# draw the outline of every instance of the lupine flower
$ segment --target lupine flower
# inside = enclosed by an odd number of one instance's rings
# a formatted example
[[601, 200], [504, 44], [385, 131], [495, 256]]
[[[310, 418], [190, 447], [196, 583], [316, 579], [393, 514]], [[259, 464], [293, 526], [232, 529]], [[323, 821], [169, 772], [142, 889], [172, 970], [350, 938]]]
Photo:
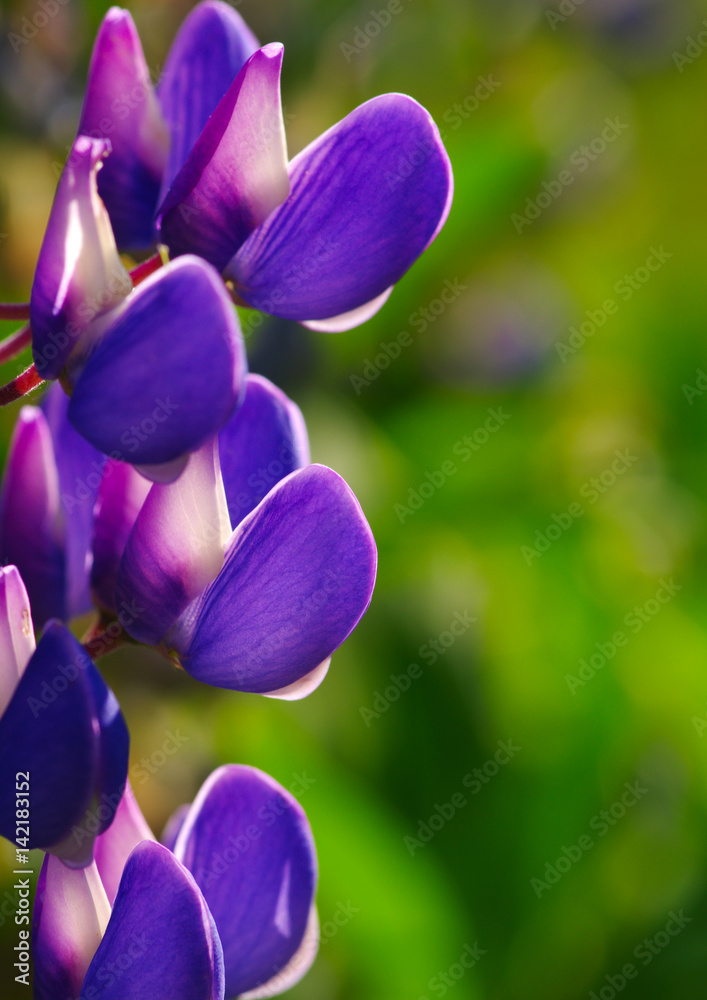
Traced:
[[[181, 809], [169, 825], [167, 847], [156, 844], [128, 785], [111, 828], [96, 841], [96, 865], [79, 873], [66, 870], [56, 859], [47, 858], [39, 881], [33, 924], [33, 948], [38, 1000], [77, 995], [93, 1000], [92, 988], [102, 987], [101, 998], [135, 995], [147, 1000], [164, 996], [194, 1000], [219, 996], [252, 998], [272, 996], [289, 988], [305, 974], [316, 954], [319, 928], [314, 905], [317, 871], [315, 848], [307, 818], [296, 800], [272, 778], [253, 768], [229, 764], [211, 774], [191, 807]], [[159, 984], [159, 991], [151, 992], [152, 983]]]
[[[283, 47], [273, 43], [258, 50], [253, 36], [223, 3], [200, 4], [186, 21], [171, 52], [158, 93], [173, 145], [168, 159], [163, 147], [164, 129], [149, 125], [158, 117], [158, 106], [134, 25], [127, 13], [112, 9], [105, 18], [98, 35], [81, 118], [80, 133], [110, 137], [116, 152], [115, 168], [109, 162], [102, 188], [119, 241], [145, 240], [153, 221], [149, 207], [155, 205], [160, 238], [174, 256], [186, 253], [201, 255], [234, 284], [235, 294], [246, 305], [326, 331], [345, 330], [366, 320], [383, 305], [396, 283], [438, 234], [449, 212], [452, 195], [452, 169], [433, 120], [421, 105], [405, 95], [387, 93], [362, 105], [288, 162], [279, 86]], [[144, 94], [131, 116], [105, 113], [130, 90]]]
[[217, 273], [204, 260], [191, 256], [172, 262], [131, 292], [129, 277], [119, 258], [106, 211], [97, 193], [96, 176], [109, 149], [109, 141], [78, 137], [61, 178], [40, 253], [30, 303], [34, 362], [40, 377], [58, 379], [72, 392], [67, 418], [93, 446], [112, 457], [131, 462], [155, 479], [172, 479], [181, 472], [188, 454], [215, 434], [240, 402], [246, 370], [245, 352], [236, 313]]
[[[0, 822], [0, 834], [22, 847], [47, 849], [72, 866], [82, 867], [91, 861], [94, 837], [109, 826], [124, 790], [127, 774], [129, 737], [118, 703], [82, 647], [63, 625], [51, 621], [35, 648], [29, 599], [16, 567], [0, 568]], [[29, 773], [27, 836], [19, 840], [16, 822], [16, 774]]]

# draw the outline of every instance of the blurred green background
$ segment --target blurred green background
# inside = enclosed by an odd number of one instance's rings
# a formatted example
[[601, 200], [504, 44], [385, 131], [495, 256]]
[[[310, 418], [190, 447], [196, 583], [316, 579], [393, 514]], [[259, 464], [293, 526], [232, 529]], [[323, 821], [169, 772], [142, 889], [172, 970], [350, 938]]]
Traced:
[[[365, 99], [387, 90], [408, 92], [426, 106], [440, 126], [455, 169], [456, 196], [447, 227], [371, 322], [334, 337], [244, 315], [252, 367], [277, 381], [302, 406], [315, 458], [342, 473], [360, 499], [379, 544], [380, 570], [372, 607], [313, 697], [293, 704], [207, 689], [147, 653], [119, 653], [102, 662], [132, 730], [133, 789], [155, 831], [217, 765], [234, 760], [262, 767], [295, 792], [310, 817], [319, 851], [322, 946], [313, 971], [292, 991], [293, 1000], [579, 1000], [584, 997], [703, 998], [707, 965], [707, 431], [705, 111], [707, 83], [707, 4], [682, 0], [485, 0], [401, 0], [400, 6], [327, 0], [245, 0], [236, 6], [262, 40], [286, 43], [283, 91], [291, 155]], [[92, 39], [107, 3], [70, 1], [16, 53], [7, 38], [40, 8], [29, 0], [2, 4], [0, 82], [0, 291], [4, 300], [26, 299], [61, 163], [74, 134]], [[155, 77], [190, 2], [129, 2]], [[10, 882], [6, 873], [0, 886], [2, 982], [11, 977]], [[17, 413], [13, 407], [0, 413], [3, 451]], [[20, 370], [22, 359], [1, 370], [4, 382]]]

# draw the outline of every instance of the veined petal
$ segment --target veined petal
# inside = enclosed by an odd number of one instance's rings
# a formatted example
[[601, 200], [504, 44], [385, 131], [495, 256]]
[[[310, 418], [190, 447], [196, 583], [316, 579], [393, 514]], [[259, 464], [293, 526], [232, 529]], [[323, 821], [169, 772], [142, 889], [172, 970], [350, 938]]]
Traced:
[[241, 1000], [265, 1000], [270, 997], [278, 995], [288, 990], [301, 980], [313, 963], [319, 949], [320, 931], [317, 907], [313, 904], [311, 908], [307, 926], [301, 943], [298, 949], [284, 968], [260, 986], [241, 994]]
[[89, 359], [76, 384], [69, 406], [69, 420], [94, 446], [113, 457], [137, 465], [164, 464], [196, 449], [216, 434], [240, 401], [246, 372], [245, 353], [237, 315], [217, 273], [202, 260], [188, 256], [168, 264], [136, 289], [118, 320], [111, 325]]
[[143, 1000], [223, 1000], [223, 961], [218, 937], [214, 934], [208, 909], [202, 895], [190, 874], [167, 849], [156, 843], [145, 841], [136, 847], [127, 862], [106, 932], [87, 973], [81, 994], [82, 1000], [124, 1000], [128, 997]]
[[245, 242], [223, 272], [235, 283], [239, 295], [250, 306], [285, 318], [308, 321], [332, 319], [366, 306], [364, 317], [392, 285], [399, 280], [436, 236], [450, 211], [452, 192], [451, 166], [437, 128], [426, 110], [408, 96], [388, 93], [364, 103], [295, 157], [289, 165], [291, 194]]
[[207, 780], [194, 801], [175, 844], [175, 854], [193, 874], [213, 916], [223, 946], [226, 981], [226, 997], [233, 998], [262, 986], [285, 968], [299, 950], [308, 927], [317, 879], [317, 864], [314, 844], [307, 817], [298, 802], [272, 778], [255, 768], [229, 764], [216, 770]]
[[36, 647], [29, 601], [25, 587], [19, 572], [15, 566], [1, 566], [0, 571], [0, 719], [4, 713], [19, 683], [21, 677]]
[[130, 783], [126, 782], [125, 789], [112, 822], [108, 829], [96, 838], [94, 846], [94, 858], [104, 888], [111, 906], [114, 903], [124, 868], [129, 856], [137, 845], [145, 840], [156, 841], [143, 815], [131, 789]]
[[32, 920], [32, 948], [35, 1000], [56, 1000], [60, 997], [78, 997], [86, 973], [108, 925], [111, 908], [95, 864], [77, 870], [69, 868], [52, 855], [46, 854], [38, 881]]
[[236, 529], [229, 545], [223, 570], [203, 596], [194, 628], [185, 643], [177, 634], [174, 641], [185, 669], [199, 680], [217, 686], [244, 691], [267, 693], [289, 686], [322, 664], [353, 630], [369, 604], [375, 579], [376, 551], [372, 534], [358, 503], [346, 483], [333, 470], [313, 464], [284, 478]]
[[284, 47], [278, 43], [270, 43], [251, 56], [211, 116], [177, 176], [158, 212], [158, 223], [162, 241], [168, 245], [172, 256], [188, 253], [199, 254], [221, 271], [251, 233], [284, 201], [289, 191], [286, 144], [280, 99], [280, 74]]
[[111, 140], [113, 152], [98, 180], [98, 190], [110, 217], [116, 241], [121, 250], [143, 249], [154, 241], [153, 223], [163, 172], [167, 164], [168, 132], [154, 90], [134, 22], [129, 12], [113, 6], [104, 18], [95, 41], [79, 127], [79, 135]]
[[37, 407], [25, 406], [20, 411], [11, 440], [0, 500], [0, 554], [3, 563], [17, 565], [27, 588], [36, 624], [41, 628], [51, 617], [67, 618], [65, 587], [65, 558], [64, 529], [59, 496], [59, 477], [49, 425], [42, 411]]
[[85, 613], [92, 608], [89, 585], [94, 510], [106, 458], [78, 434], [68, 421], [68, 397], [60, 385], [54, 385], [43, 399], [43, 409], [50, 429], [59, 481], [60, 509], [63, 525], [65, 560], [65, 593], [66, 615], [68, 619]]
[[16, 772], [29, 772], [31, 776], [29, 831], [27, 846], [49, 849], [71, 866], [81, 867], [91, 862], [94, 835], [107, 827], [117, 807], [127, 775], [129, 737], [116, 701], [78, 641], [59, 623], [49, 623], [0, 722], [0, 757], [4, 763], [0, 773], [0, 833], [14, 842], [17, 835], [14, 808]]
[[223, 565], [225, 547], [232, 532], [220, 470], [218, 440], [214, 438], [191, 456], [184, 472], [175, 482], [167, 485], [154, 484], [143, 505], [127, 542], [119, 569], [116, 587], [116, 603], [140, 609], [126, 626], [129, 633], [140, 642], [156, 645], [188, 606], [216, 577]]
[[306, 426], [300, 410], [284, 393], [262, 376], [249, 374], [246, 381], [246, 391], [243, 403], [223, 427], [218, 436], [221, 468], [231, 522], [234, 527], [260, 503], [274, 485], [291, 472], [309, 463], [309, 446]]
[[158, 87], [158, 98], [169, 129], [170, 139], [169, 157], [161, 194], [162, 200], [216, 107], [249, 57], [260, 47], [256, 38], [235, 9], [220, 0], [205, 0], [194, 8], [183, 22], [171, 47]]
[[45, 379], [57, 379], [73, 351], [79, 351], [81, 338], [93, 321], [119, 304], [131, 289], [131, 280], [118, 255], [108, 215], [98, 193], [96, 177], [111, 144], [105, 140], [79, 136], [73, 146], [60, 179], [40, 252], [30, 299], [30, 316], [33, 340], [33, 357], [38, 373]]

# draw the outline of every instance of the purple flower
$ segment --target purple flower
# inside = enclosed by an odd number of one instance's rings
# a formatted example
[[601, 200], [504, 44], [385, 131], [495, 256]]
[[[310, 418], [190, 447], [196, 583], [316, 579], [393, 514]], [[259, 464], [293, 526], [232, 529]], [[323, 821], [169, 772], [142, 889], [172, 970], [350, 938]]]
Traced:
[[[393, 287], [437, 235], [449, 214], [453, 183], [450, 163], [435, 125], [426, 110], [406, 95], [387, 94], [366, 102], [288, 162], [279, 86], [283, 49], [278, 43], [259, 48], [243, 22], [222, 3], [199, 4], [184, 24], [171, 51], [158, 94], [172, 141], [170, 157], [164, 152], [162, 130], [148, 128], [145, 121], [156, 112], [156, 100], [132, 20], [127, 13], [112, 9], [102, 24], [96, 43], [79, 132], [110, 138], [117, 155], [113, 166], [110, 159], [99, 185], [121, 246], [146, 243], [153, 220], [147, 209], [154, 205], [160, 236], [174, 257], [186, 253], [202, 256], [234, 284], [237, 296], [248, 306], [327, 331], [344, 330], [363, 322], [383, 306]], [[120, 103], [120, 93], [143, 93], [143, 101], [124, 114], [106, 111]]]
[[[71, 866], [82, 867], [91, 862], [94, 837], [109, 826], [122, 794], [127, 774], [129, 737], [118, 703], [80, 644], [60, 622], [49, 622], [36, 648], [28, 596], [16, 567], [0, 568], [0, 753], [3, 763], [0, 773], [0, 834], [24, 848], [39, 847], [51, 851]], [[27, 787], [21, 786], [28, 798], [26, 831], [17, 828], [17, 775], [26, 775]]]
[[108, 217], [96, 189], [96, 177], [110, 146], [107, 141], [78, 137], [61, 178], [42, 246], [31, 296], [31, 320], [36, 371], [44, 378], [60, 378], [72, 389], [67, 419], [94, 447], [111, 456], [139, 466], [149, 477], [161, 480], [177, 477], [189, 454], [215, 434], [239, 403], [247, 366], [237, 315], [217, 273], [201, 259], [190, 256], [170, 263], [131, 292], [129, 278], [117, 253]]
[[[128, 786], [111, 828], [96, 841], [96, 865], [79, 873], [69, 871], [53, 858], [46, 859], [39, 883], [33, 923], [33, 947], [38, 1000], [80, 994], [86, 1000], [93, 1000], [91, 988], [100, 984], [109, 991], [96, 994], [102, 998], [137, 995], [145, 1000], [165, 996], [195, 1000], [217, 997], [268, 997], [286, 990], [302, 977], [316, 957], [318, 926], [314, 902], [317, 874], [316, 854], [308, 820], [296, 800], [268, 775], [247, 766], [230, 765], [219, 768], [205, 783], [191, 807], [181, 809], [169, 826], [169, 847], [157, 845]], [[127, 948], [132, 940], [144, 943], [144, 948]], [[107, 971], [113, 969], [116, 983], [107, 981]]]

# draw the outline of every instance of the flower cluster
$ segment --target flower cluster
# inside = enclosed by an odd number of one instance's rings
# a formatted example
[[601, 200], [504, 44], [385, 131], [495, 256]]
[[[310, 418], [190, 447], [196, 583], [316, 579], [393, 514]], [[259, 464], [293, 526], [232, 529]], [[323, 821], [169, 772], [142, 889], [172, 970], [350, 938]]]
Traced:
[[[391, 93], [366, 102], [288, 161], [280, 94], [281, 44], [261, 45], [236, 12], [218, 0], [205, 0], [190, 13], [176, 37], [157, 87], [153, 86], [132, 18], [117, 7], [106, 13], [95, 43], [78, 133], [60, 178], [27, 306], [0, 306], [0, 315], [30, 321], [0, 347], [0, 360], [11, 358], [32, 342], [33, 366], [0, 391], [3, 405], [50, 381], [40, 405], [21, 408], [11, 443], [0, 498], [0, 833], [23, 850], [45, 850], [33, 916], [34, 995], [39, 999], [136, 997], [196, 1000], [269, 997], [286, 989], [302, 976], [317, 953], [316, 856], [308, 820], [292, 796], [261, 771], [237, 765], [221, 766], [207, 781], [194, 802], [172, 818], [159, 844], [145, 822], [128, 785], [129, 734], [120, 706], [93, 662], [123, 643], [150, 645], [197, 680], [223, 688], [287, 699], [303, 698], [324, 680], [333, 653], [354, 629], [371, 601], [376, 569], [376, 545], [357, 499], [336, 471], [311, 463], [306, 425], [297, 405], [264, 377], [249, 373], [236, 303], [331, 333], [355, 327], [382, 307], [396, 283], [442, 229], [453, 193], [450, 166], [436, 127], [425, 110], [409, 97]], [[15, 775], [32, 775], [27, 827], [17, 828]], [[95, 622], [80, 642], [68, 626], [89, 612]], [[124, 255], [154, 253], [129, 271]]]

